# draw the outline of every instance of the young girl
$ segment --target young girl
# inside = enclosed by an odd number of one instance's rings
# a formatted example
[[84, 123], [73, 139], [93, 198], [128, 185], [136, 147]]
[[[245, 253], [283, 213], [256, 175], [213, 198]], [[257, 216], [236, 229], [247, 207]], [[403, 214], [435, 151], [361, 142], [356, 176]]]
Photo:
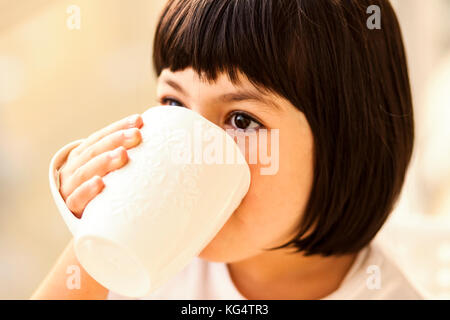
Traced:
[[[185, 269], [146, 299], [420, 299], [421, 295], [383, 251], [371, 242], [391, 212], [400, 192], [412, 152], [414, 135], [412, 101], [405, 55], [400, 29], [392, 8], [387, 0], [264, 0], [172, 0], [167, 3], [159, 22], [154, 42], [153, 61], [158, 78], [157, 92], [159, 104], [189, 108], [221, 127], [246, 130], [279, 129], [279, 171], [272, 175], [260, 175], [261, 163], [249, 164], [252, 176], [249, 190], [239, 206], [217, 235]], [[136, 115], [117, 122], [93, 134], [76, 145], [71, 144], [59, 151], [58, 163], [60, 192], [70, 210], [80, 218], [85, 207], [104, 187], [101, 177], [127, 164], [127, 150], [140, 143], [141, 117]], [[50, 273], [32, 297], [36, 299], [113, 299], [124, 298], [104, 288], [82, 270], [80, 289], [67, 289], [67, 266], [78, 265], [71, 242]], [[380, 10], [380, 29], [368, 27], [367, 7], [375, 4]]]

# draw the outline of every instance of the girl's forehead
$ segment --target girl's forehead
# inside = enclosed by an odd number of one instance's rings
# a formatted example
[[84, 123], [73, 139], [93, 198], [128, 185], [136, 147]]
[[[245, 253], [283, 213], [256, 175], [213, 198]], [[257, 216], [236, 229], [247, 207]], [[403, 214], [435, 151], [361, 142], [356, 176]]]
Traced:
[[213, 86], [215, 85], [224, 86], [224, 85], [236, 87], [249, 86], [253, 86], [246, 76], [240, 72], [238, 72], [239, 78], [238, 82], [234, 83], [230, 80], [226, 72], [218, 73], [216, 80], [210, 80], [196, 72], [195, 70], [190, 67], [186, 68], [186, 69], [174, 72], [167, 68], [162, 71], [159, 79], [164, 81], [168, 79], [176, 79], [184, 81], [188, 81]]
[[206, 77], [202, 76], [189, 66], [188, 68], [174, 72], [167, 68], [162, 71], [158, 79], [158, 84], [163, 84], [180, 89], [182, 88], [187, 90], [205, 93], [210, 90], [214, 91], [218, 90], [224, 92], [245, 91], [268, 97], [274, 96], [275, 94], [262, 87], [254, 84], [240, 71], [237, 72], [238, 77], [236, 82], [232, 82], [226, 72], [218, 73], [216, 80], [207, 79]]
[[173, 72], [167, 69], [162, 72], [158, 80], [160, 86], [157, 90], [163, 92], [165, 87], [169, 87], [179, 93], [183, 96], [188, 98], [193, 97], [201, 97], [207, 99], [218, 99], [222, 102], [255, 101], [260, 102], [268, 107], [272, 111], [283, 111], [283, 105], [291, 104], [286, 99], [274, 93], [257, 87], [252, 83], [241, 73], [239, 75], [239, 83], [233, 83], [229, 78], [226, 73], [220, 73], [214, 82], [209, 82], [201, 77], [191, 67], [180, 71]]

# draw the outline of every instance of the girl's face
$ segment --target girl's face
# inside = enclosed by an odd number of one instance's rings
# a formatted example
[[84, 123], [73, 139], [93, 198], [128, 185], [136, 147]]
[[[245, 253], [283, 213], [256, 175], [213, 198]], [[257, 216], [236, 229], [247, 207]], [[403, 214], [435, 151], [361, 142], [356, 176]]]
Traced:
[[[267, 152], [273, 164], [262, 164], [258, 155], [257, 161], [249, 161], [249, 156], [259, 154], [260, 142], [254, 146], [245, 148], [245, 155], [251, 171], [251, 182], [248, 193], [217, 235], [204, 249], [199, 256], [205, 260], [228, 263], [244, 259], [262, 253], [264, 249], [280, 245], [291, 239], [295, 233], [308, 199], [313, 179], [313, 136], [305, 116], [287, 100], [275, 94], [261, 94], [244, 75], [240, 74], [241, 84], [234, 86], [225, 74], [221, 74], [215, 83], [204, 82], [191, 67], [182, 71], [172, 72], [165, 68], [158, 79], [157, 90], [158, 103], [162, 105], [174, 105], [191, 109], [224, 129], [237, 129], [256, 130], [256, 136], [261, 135], [260, 129], [267, 129]], [[269, 170], [271, 174], [262, 174], [261, 168], [273, 167], [278, 156], [278, 170]], [[279, 129], [278, 139], [273, 141], [271, 129]], [[276, 151], [274, 143], [278, 143], [278, 155]]]

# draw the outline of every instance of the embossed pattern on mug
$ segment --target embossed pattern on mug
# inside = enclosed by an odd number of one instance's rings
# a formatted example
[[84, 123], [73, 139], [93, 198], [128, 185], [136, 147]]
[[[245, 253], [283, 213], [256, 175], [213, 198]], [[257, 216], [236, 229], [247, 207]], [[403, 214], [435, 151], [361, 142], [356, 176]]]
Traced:
[[[194, 208], [200, 195], [200, 191], [197, 182], [199, 178], [199, 169], [197, 164], [174, 164], [170, 158], [171, 152], [167, 152], [166, 148], [170, 148], [184, 144], [186, 137], [180, 131], [154, 130], [148, 128], [145, 137], [146, 146], [152, 146], [146, 154], [142, 157], [133, 157], [133, 155], [143, 144], [129, 151], [129, 164], [120, 170], [127, 171], [139, 172], [138, 175], [127, 174], [125, 171], [121, 173], [126, 176], [124, 184], [133, 184], [143, 190], [149, 190], [149, 192], [132, 193], [131, 188], [121, 188], [121, 194], [117, 194], [111, 204], [113, 209], [110, 214], [113, 216], [120, 216], [128, 221], [137, 223], [144, 212], [151, 212], [145, 216], [145, 219], [154, 219], [156, 214], [161, 214], [167, 211], [164, 207], [175, 204], [181, 210], [183, 210], [183, 217], [188, 217]], [[160, 187], [165, 189], [160, 193], [152, 193], [149, 188]], [[156, 154], [164, 156], [155, 157]], [[126, 202], [122, 199], [129, 199]], [[136, 207], [138, 203], [141, 207]], [[129, 180], [134, 177], [133, 181]], [[182, 192], [178, 192], [181, 188]]]

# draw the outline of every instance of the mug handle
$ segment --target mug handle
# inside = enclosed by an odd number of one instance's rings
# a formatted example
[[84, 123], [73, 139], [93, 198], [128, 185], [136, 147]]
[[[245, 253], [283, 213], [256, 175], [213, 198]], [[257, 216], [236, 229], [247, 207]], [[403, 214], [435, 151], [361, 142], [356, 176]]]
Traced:
[[68, 144], [63, 147], [55, 153], [50, 162], [49, 169], [49, 176], [50, 190], [56, 205], [59, 211], [62, 216], [64, 221], [73, 235], [75, 236], [79, 228], [81, 220], [74, 216], [67, 206], [59, 191], [59, 175], [58, 170], [67, 158], [69, 152], [74, 148], [80, 144], [85, 139], [79, 139]]

